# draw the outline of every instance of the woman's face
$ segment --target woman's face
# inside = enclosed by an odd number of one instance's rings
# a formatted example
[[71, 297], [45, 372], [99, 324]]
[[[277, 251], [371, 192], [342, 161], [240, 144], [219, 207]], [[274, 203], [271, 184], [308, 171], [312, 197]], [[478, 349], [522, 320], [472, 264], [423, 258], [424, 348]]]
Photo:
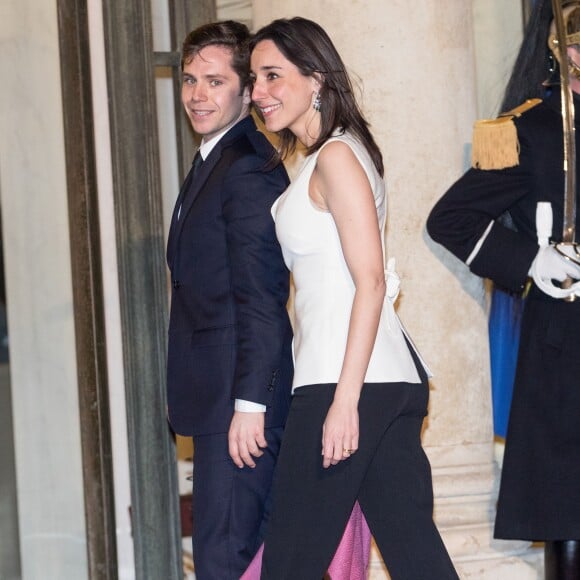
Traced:
[[308, 145], [314, 142], [319, 133], [320, 114], [312, 108], [312, 104], [320, 86], [319, 82], [312, 76], [304, 76], [295, 65], [285, 58], [272, 40], [263, 40], [256, 45], [251, 55], [251, 68], [254, 84], [252, 95], [252, 100], [261, 113], [268, 131], [276, 132], [286, 128], [293, 132], [303, 144]]

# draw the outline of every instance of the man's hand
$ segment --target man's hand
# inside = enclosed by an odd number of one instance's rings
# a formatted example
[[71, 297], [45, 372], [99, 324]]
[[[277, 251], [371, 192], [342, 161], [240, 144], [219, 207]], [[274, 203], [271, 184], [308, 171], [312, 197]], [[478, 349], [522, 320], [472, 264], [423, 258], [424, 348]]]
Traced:
[[266, 448], [267, 444], [264, 434], [264, 412], [243, 412], [235, 411], [231, 423], [228, 435], [229, 449], [230, 455], [236, 466], [242, 469], [245, 465], [254, 468], [255, 464], [253, 457], [257, 458], [263, 455], [262, 449]]

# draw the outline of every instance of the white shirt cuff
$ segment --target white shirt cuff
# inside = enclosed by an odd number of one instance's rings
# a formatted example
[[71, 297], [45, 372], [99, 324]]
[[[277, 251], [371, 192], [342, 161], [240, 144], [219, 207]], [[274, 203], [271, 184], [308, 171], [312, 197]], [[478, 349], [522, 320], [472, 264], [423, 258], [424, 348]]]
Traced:
[[257, 403], [241, 399], [235, 399], [235, 410], [241, 412], [266, 412], [267, 406], [259, 403]]

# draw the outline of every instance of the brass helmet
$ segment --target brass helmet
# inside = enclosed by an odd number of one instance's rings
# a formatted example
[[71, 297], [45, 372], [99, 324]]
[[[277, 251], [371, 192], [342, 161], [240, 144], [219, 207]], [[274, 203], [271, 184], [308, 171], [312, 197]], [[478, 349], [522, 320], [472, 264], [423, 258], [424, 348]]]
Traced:
[[[564, 23], [566, 46], [567, 47], [576, 45], [580, 47], [580, 0], [563, 0], [562, 5], [562, 14]], [[557, 62], [562, 62], [559, 43], [557, 38], [555, 20], [553, 20], [550, 26], [550, 31], [548, 39], [548, 45]], [[568, 64], [569, 74], [573, 76], [577, 79], [580, 79], [580, 64], [575, 62], [568, 55], [564, 55]]]

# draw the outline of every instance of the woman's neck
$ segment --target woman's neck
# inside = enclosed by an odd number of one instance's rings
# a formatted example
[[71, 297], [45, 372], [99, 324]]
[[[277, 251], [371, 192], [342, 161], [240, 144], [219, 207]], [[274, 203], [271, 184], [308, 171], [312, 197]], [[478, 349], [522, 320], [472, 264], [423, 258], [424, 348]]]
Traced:
[[320, 113], [312, 109], [312, 110], [308, 112], [305, 119], [295, 127], [290, 127], [290, 129], [302, 145], [307, 148], [311, 147], [319, 138], [321, 131], [321, 117]]

